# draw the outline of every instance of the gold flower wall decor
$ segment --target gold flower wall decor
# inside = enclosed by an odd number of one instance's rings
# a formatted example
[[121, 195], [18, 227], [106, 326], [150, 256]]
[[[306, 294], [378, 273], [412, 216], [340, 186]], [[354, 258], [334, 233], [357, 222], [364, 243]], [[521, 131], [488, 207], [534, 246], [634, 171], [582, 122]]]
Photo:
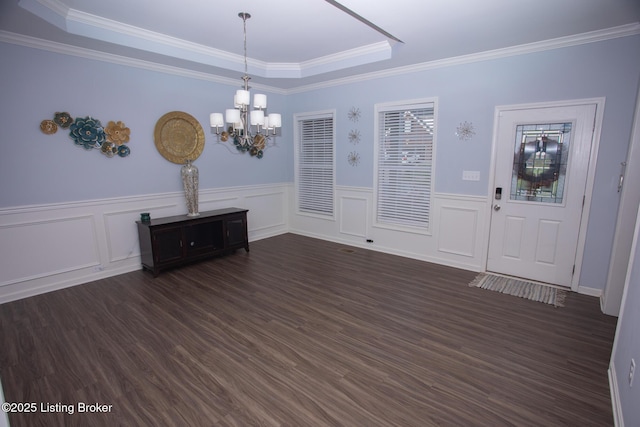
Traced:
[[115, 145], [119, 146], [125, 143], [129, 142], [130, 136], [130, 129], [126, 127], [124, 123], [120, 121], [115, 122], [113, 121], [109, 121], [105, 130], [107, 137], [107, 141], [113, 142]]
[[43, 133], [48, 134], [52, 134], [56, 133], [58, 129], [58, 125], [52, 120], [43, 120], [40, 125], [40, 128]]

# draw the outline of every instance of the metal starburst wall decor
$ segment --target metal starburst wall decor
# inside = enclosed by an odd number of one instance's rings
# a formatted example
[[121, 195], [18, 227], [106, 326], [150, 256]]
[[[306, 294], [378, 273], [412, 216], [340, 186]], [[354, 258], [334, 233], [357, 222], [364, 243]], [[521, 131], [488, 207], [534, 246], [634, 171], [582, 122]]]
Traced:
[[351, 130], [349, 133], [348, 138], [350, 143], [354, 144], [358, 144], [359, 143], [361, 139], [359, 130]]
[[475, 132], [473, 124], [469, 122], [465, 121], [464, 120], [456, 129], [456, 134], [460, 140], [468, 140], [472, 138], [475, 134]]
[[350, 165], [355, 167], [356, 166], [359, 164], [360, 160], [360, 156], [357, 152], [353, 151], [348, 154], [348, 161]]
[[361, 113], [359, 108], [353, 107], [352, 107], [348, 113], [348, 117], [350, 121], [356, 122], [359, 120]]

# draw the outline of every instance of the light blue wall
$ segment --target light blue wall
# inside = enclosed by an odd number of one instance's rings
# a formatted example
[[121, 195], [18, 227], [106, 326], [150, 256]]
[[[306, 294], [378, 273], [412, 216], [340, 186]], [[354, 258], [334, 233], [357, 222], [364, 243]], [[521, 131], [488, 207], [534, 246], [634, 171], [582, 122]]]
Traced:
[[[638, 334], [638, 325], [640, 325], [640, 248], [636, 248], [635, 256], [630, 261], [634, 264], [629, 276], [629, 281], [621, 310], [621, 317], [617, 327], [616, 347], [614, 349], [614, 358], [613, 362], [616, 369], [615, 373], [619, 391], [619, 395], [625, 426], [640, 426], [640, 420], [640, 382], [640, 334]], [[628, 377], [630, 365], [632, 358], [636, 361], [636, 370], [634, 376], [633, 387], [629, 386]], [[636, 240], [640, 239], [640, 224], [636, 224]]]
[[[269, 150], [263, 159], [251, 158], [247, 155], [232, 154], [226, 147], [216, 144], [217, 139], [208, 126], [210, 112], [222, 112], [229, 107], [235, 91], [243, 83], [238, 77], [238, 87], [59, 54], [0, 43], [0, 114], [4, 124], [0, 133], [0, 208], [8, 207], [182, 191], [179, 166], [164, 159], [154, 145], [154, 127], [160, 117], [170, 111], [184, 111], [195, 117], [204, 129], [206, 144], [202, 155], [195, 161], [200, 173], [200, 188], [213, 188], [289, 181], [291, 174], [287, 153], [291, 150], [286, 141], [290, 140], [288, 118], [283, 116], [283, 136], [277, 140], [281, 146]], [[130, 156], [126, 158], [106, 158], [95, 150], [87, 151], [74, 145], [67, 131], [59, 130], [55, 135], [45, 135], [38, 129], [42, 119], [51, 119], [56, 111], [67, 111], [74, 117], [93, 116], [106, 125], [109, 120], [122, 121], [131, 129]], [[284, 111], [284, 95], [268, 93], [269, 97], [269, 112]]]
[[[618, 206], [617, 179], [621, 163], [626, 156], [640, 71], [640, 35], [573, 47], [443, 68], [287, 95], [269, 93], [270, 111], [284, 111], [282, 135], [277, 139], [279, 146], [269, 150], [261, 160], [231, 153], [219, 144], [207, 126], [209, 113], [226, 109], [237, 87], [0, 43], [0, 81], [2, 129], [0, 136], [0, 208], [180, 191], [179, 165], [172, 164], [160, 156], [153, 143], [153, 131], [156, 121], [165, 113], [175, 110], [189, 112], [204, 126], [207, 141], [203, 155], [195, 162], [200, 171], [200, 185], [202, 189], [293, 181], [292, 117], [294, 113], [330, 109], [337, 109], [337, 185], [373, 187], [373, 110], [376, 103], [427, 97], [438, 97], [437, 171], [435, 185], [438, 192], [487, 196], [494, 108], [499, 105], [597, 97], [606, 97], [606, 106], [580, 285], [596, 289], [604, 289]], [[108, 159], [96, 152], [88, 152], [75, 146], [67, 134], [44, 135], [39, 129], [40, 120], [52, 117], [56, 111], [69, 111], [74, 117], [90, 115], [103, 121], [121, 120], [132, 130], [131, 157]], [[455, 134], [456, 127], [463, 121], [472, 122], [477, 133], [471, 141], [459, 141]], [[480, 170], [480, 182], [461, 181], [462, 170]], [[356, 168], [347, 163], [347, 154], [357, 150], [362, 161]], [[354, 145], [348, 142], [348, 132], [354, 129], [361, 131], [361, 143]], [[353, 106], [361, 110], [360, 120], [355, 123], [348, 120], [347, 113]]]
[[[337, 185], [373, 187], [373, 163], [374, 105], [378, 103], [426, 97], [438, 97], [437, 152], [435, 187], [437, 192], [483, 196], [488, 194], [494, 112], [495, 106], [599, 97], [606, 97], [605, 111], [580, 286], [604, 290], [619, 200], [617, 185], [621, 162], [625, 160], [630, 137], [636, 95], [640, 74], [640, 36], [634, 36], [578, 46], [436, 69], [296, 94], [288, 97], [286, 106], [290, 112], [305, 112], [333, 108], [337, 109]], [[457, 126], [464, 121], [473, 122], [476, 134], [471, 141], [460, 141], [455, 134]], [[348, 132], [354, 128], [360, 129], [363, 141], [356, 146], [348, 142]], [[462, 181], [462, 170], [480, 171], [480, 182]], [[358, 167], [351, 167], [347, 161], [348, 152], [356, 150], [362, 159]], [[348, 111], [353, 107], [360, 108], [362, 115], [358, 124], [348, 120]]]

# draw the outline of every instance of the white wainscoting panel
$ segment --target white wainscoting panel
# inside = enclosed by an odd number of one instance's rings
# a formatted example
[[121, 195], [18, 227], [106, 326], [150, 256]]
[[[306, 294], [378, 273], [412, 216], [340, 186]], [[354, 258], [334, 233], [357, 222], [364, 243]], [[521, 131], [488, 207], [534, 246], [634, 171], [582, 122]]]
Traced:
[[368, 221], [370, 208], [367, 197], [361, 197], [341, 195], [339, 204], [340, 233], [366, 239], [367, 231], [370, 221]]
[[223, 194], [207, 192], [204, 196], [200, 193], [199, 202], [199, 211], [207, 211], [212, 210], [219, 209], [232, 206], [235, 207], [240, 207], [240, 199], [239, 195], [230, 195], [223, 193]]
[[490, 207], [487, 197], [458, 195], [435, 193], [433, 203], [434, 212], [433, 219], [434, 238], [437, 238], [437, 254], [433, 257], [438, 262], [474, 271], [484, 271], [488, 241], [487, 218]]
[[250, 240], [255, 239], [272, 236], [274, 230], [286, 230], [288, 226], [286, 219], [287, 198], [288, 196], [287, 189], [283, 188], [276, 191], [265, 193], [259, 193], [249, 194], [244, 197], [244, 208], [249, 209], [248, 218], [248, 222], [250, 224]]
[[[141, 269], [136, 222], [142, 212], [149, 212], [152, 218], [186, 214], [186, 204], [183, 192], [79, 202], [0, 209], [0, 304], [6, 302]], [[199, 211], [230, 207], [249, 208], [248, 232], [250, 241], [287, 232], [287, 199], [291, 184], [275, 184], [270, 185], [201, 190], [199, 194]]]
[[441, 252], [473, 258], [476, 251], [476, 242], [478, 231], [478, 217], [479, 213], [477, 209], [463, 208], [443, 205], [441, 208], [440, 220], [438, 226], [438, 250]]
[[107, 255], [108, 264], [112, 264], [140, 255], [137, 231], [135, 221], [140, 220], [140, 213], [139, 209], [133, 209], [124, 211], [108, 212], [103, 214], [103, 219], [105, 231]]
[[299, 234], [364, 248], [437, 263], [475, 271], [483, 271], [486, 257], [486, 247], [488, 235], [486, 229], [486, 212], [490, 207], [485, 197], [443, 194], [434, 195], [431, 216], [432, 220], [430, 233], [413, 233], [373, 226], [373, 190], [369, 188], [338, 186], [336, 190], [336, 219], [332, 220], [297, 214], [294, 206], [291, 211], [290, 231]]
[[0, 225], [0, 257], [3, 266], [0, 287], [12, 284], [25, 279], [35, 279], [51, 274], [60, 274], [100, 264], [95, 223], [91, 215], [74, 216], [70, 216]]

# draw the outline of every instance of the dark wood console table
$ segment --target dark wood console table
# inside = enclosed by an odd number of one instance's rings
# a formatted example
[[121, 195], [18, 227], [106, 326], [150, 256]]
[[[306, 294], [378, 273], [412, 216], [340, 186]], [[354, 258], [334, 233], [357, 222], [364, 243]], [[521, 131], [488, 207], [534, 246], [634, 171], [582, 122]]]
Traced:
[[229, 253], [242, 247], [249, 253], [249, 248], [247, 228], [247, 209], [227, 208], [212, 211], [202, 212], [197, 216], [191, 217], [186, 215], [182, 215], [153, 219], [148, 222], [136, 221], [138, 230], [142, 266], [157, 276], [160, 271], [204, 259]]

